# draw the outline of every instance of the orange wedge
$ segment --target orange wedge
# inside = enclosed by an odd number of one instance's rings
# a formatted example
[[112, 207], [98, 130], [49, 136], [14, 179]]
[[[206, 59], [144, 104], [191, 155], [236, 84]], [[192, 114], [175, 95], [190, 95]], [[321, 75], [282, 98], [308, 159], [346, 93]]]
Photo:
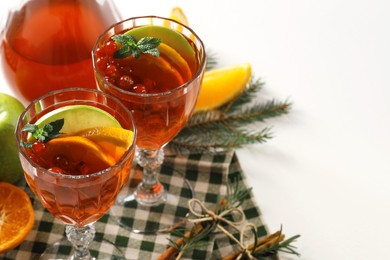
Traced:
[[30, 199], [26, 193], [21, 189], [11, 184], [4, 182], [0, 182], [0, 254], [5, 252], [17, 246], [23, 242], [32, 229], [34, 222], [34, 213]]
[[195, 109], [195, 112], [215, 109], [225, 104], [240, 95], [247, 85], [251, 78], [251, 68], [250, 64], [240, 64], [207, 71], [204, 74], [201, 91], [200, 92]]
[[172, 7], [169, 17], [170, 18], [183, 24], [187, 26], [188, 26], [188, 20], [182, 9], [179, 7], [174, 7], [173, 9]]
[[134, 134], [132, 131], [126, 129], [115, 127], [93, 127], [95, 128], [90, 128], [79, 131], [76, 135], [82, 136], [92, 141], [98, 145], [108, 154], [114, 154], [115, 160], [119, 160], [119, 159], [130, 146], [133, 142]]
[[98, 172], [107, 168], [115, 164], [116, 160], [112, 157], [105, 153], [99, 145], [85, 137], [79, 136], [62, 136], [64, 137], [55, 138], [49, 141], [46, 145], [45, 152], [41, 156], [45, 161], [50, 162], [55, 162], [57, 156], [65, 156], [69, 162], [82, 162], [87, 165], [90, 173]]

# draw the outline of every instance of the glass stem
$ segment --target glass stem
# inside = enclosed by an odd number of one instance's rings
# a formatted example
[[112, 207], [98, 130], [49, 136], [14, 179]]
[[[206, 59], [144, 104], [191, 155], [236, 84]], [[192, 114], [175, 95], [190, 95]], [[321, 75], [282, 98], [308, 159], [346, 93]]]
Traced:
[[66, 225], [66, 235], [68, 239], [72, 244], [75, 252], [71, 259], [78, 260], [84, 260], [91, 259], [91, 257], [90, 253], [88, 249], [90, 242], [94, 239], [95, 233], [95, 229], [94, 224], [91, 224], [84, 227], [79, 228], [75, 226], [71, 225]]
[[137, 148], [136, 154], [136, 158], [138, 163], [143, 169], [143, 181], [139, 184], [135, 193], [136, 199], [140, 204], [149, 206], [153, 206], [158, 205], [166, 201], [166, 197], [167, 195], [164, 189], [164, 187], [159, 181], [159, 175], [158, 170], [162, 163], [164, 158], [164, 154], [163, 149], [143, 149]]

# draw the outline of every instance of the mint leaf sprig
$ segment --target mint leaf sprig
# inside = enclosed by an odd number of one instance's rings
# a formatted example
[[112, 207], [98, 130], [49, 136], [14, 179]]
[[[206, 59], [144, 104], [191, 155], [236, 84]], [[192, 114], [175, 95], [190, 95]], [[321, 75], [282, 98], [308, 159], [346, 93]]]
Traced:
[[[60, 119], [46, 124], [41, 128], [34, 124], [27, 124], [23, 127], [21, 131], [24, 132], [29, 132], [34, 139], [41, 142], [47, 142], [54, 138], [55, 138], [64, 133], [60, 132], [64, 124], [64, 119]], [[26, 148], [31, 148], [34, 142], [26, 142], [22, 141], [20, 145]]]
[[158, 57], [160, 53], [157, 48], [162, 41], [161, 39], [152, 37], [146, 37], [142, 38], [137, 42], [133, 36], [125, 34], [117, 35], [111, 37], [114, 41], [122, 45], [119, 50], [116, 51], [113, 56], [115, 58], [125, 58], [133, 55], [136, 59], [140, 57], [141, 54], [150, 54], [154, 56], [154, 57]]

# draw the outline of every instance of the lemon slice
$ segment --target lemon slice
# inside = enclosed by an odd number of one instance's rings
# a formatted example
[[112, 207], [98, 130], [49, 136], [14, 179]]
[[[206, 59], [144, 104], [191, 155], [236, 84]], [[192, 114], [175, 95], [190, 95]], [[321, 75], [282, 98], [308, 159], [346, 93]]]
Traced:
[[97, 126], [104, 126], [121, 127], [120, 123], [109, 113], [99, 108], [93, 106], [85, 105], [71, 105], [59, 108], [52, 111], [39, 118], [35, 124], [42, 128], [46, 124], [64, 118], [64, 125], [60, 131], [66, 134], [72, 134], [81, 130]]
[[250, 64], [242, 64], [238, 65], [230, 66], [212, 70], [205, 72], [200, 93], [195, 108], [195, 112], [199, 111], [210, 110], [215, 109], [223, 105], [232, 100], [242, 93], [245, 88], [250, 80], [251, 76], [251, 68]]

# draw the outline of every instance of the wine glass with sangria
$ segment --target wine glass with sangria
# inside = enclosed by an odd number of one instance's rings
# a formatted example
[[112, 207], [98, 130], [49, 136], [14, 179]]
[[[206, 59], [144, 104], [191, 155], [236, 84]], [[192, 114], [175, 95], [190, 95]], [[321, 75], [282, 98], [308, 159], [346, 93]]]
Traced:
[[125, 259], [120, 249], [107, 240], [96, 240], [94, 223], [104, 215], [114, 203], [118, 194], [127, 182], [135, 151], [135, 140], [136, 130], [132, 115], [121, 102], [114, 97], [97, 90], [78, 88], [72, 88], [50, 92], [31, 103], [21, 115], [16, 128], [16, 137], [19, 148], [19, 155], [26, 181], [43, 206], [55, 217], [63, 222], [66, 226], [66, 238], [48, 247], [42, 255], [40, 259]]
[[138, 130], [136, 146], [136, 160], [143, 169], [142, 180], [135, 189], [128, 187], [127, 194], [118, 197], [117, 204], [111, 209], [111, 213], [116, 216], [122, 226], [126, 227], [137, 233], [155, 233], [168, 228], [175, 224], [179, 219], [186, 216], [187, 200], [193, 196], [192, 186], [181, 176], [176, 171], [166, 172], [160, 170], [164, 157], [164, 146], [178, 134], [192, 115], [200, 89], [206, 62], [206, 55], [202, 41], [193, 30], [182, 24], [170, 19], [153, 16], [131, 18], [115, 24], [103, 33], [98, 39], [93, 50], [93, 64], [98, 88], [119, 98], [132, 113]]

